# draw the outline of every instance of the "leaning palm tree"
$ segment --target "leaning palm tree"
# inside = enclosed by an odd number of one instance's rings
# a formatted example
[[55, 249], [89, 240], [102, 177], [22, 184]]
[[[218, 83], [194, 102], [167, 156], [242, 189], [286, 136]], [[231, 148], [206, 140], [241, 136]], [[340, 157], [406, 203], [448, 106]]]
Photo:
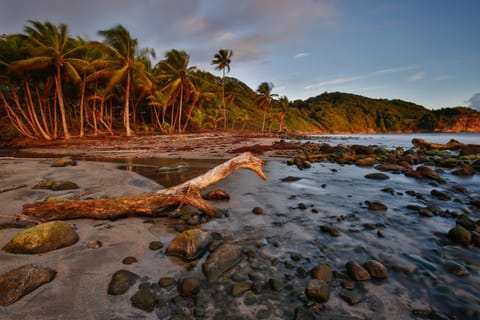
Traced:
[[212, 65], [216, 65], [215, 70], [222, 70], [222, 98], [223, 110], [224, 126], [224, 130], [228, 129], [227, 128], [226, 103], [225, 105], [225, 87], [224, 83], [225, 73], [225, 69], [227, 69], [227, 73], [230, 72], [230, 68], [231, 58], [233, 55], [233, 50], [221, 49], [216, 54], [215, 52], [214, 58], [211, 63]]
[[264, 132], [266, 117], [267, 110], [270, 109], [273, 97], [277, 96], [277, 94], [272, 94], [273, 87], [274, 87], [273, 83], [269, 82], [262, 82], [257, 89], [257, 93], [259, 94], [256, 100], [256, 101], [259, 106], [263, 111], [262, 133]]
[[278, 101], [279, 113], [280, 122], [279, 127], [279, 132], [283, 131], [282, 130], [283, 123], [289, 107], [289, 101], [287, 97], [286, 96], [282, 96]]
[[105, 38], [103, 44], [99, 44], [107, 53], [109, 57], [97, 61], [96, 64], [102, 67], [102, 71], [109, 76], [109, 83], [107, 88], [110, 89], [119, 84], [124, 85], [124, 100], [123, 121], [127, 136], [131, 136], [133, 132], [130, 127], [130, 93], [132, 89], [134, 78], [139, 79], [146, 76], [146, 68], [145, 63], [150, 57], [155, 58], [155, 50], [147, 48], [139, 49], [138, 39], [132, 38], [128, 30], [121, 25], [115, 27], [107, 30], [102, 30], [97, 33]]

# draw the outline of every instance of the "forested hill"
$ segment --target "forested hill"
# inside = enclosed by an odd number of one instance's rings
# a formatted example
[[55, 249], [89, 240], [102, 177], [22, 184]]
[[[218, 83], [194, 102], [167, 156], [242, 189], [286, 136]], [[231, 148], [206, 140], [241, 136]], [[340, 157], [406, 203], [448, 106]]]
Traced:
[[463, 107], [447, 108], [436, 110], [430, 110], [422, 106], [401, 100], [374, 99], [347, 93], [336, 92], [332, 93], [326, 93], [304, 100], [297, 100], [292, 103], [292, 107], [297, 110], [297, 114], [304, 114], [320, 132], [337, 133], [376, 133], [425, 132], [439, 131], [444, 132], [480, 132], [480, 113], [472, 109]]

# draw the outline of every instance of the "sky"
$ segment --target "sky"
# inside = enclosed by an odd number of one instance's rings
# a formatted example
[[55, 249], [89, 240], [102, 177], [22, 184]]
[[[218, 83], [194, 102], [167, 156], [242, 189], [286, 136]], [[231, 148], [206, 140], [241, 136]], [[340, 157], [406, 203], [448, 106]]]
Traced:
[[223, 48], [233, 50], [230, 76], [237, 78], [255, 90], [262, 81], [272, 82], [274, 86], [273, 92], [281, 96], [285, 95], [291, 100], [313, 97], [326, 92], [340, 91], [376, 98], [399, 99], [417, 103], [431, 109], [459, 106], [470, 106], [480, 111], [480, 0], [231, 0], [6, 0], [0, 0], [0, 34], [22, 33], [29, 20], [48, 21], [56, 24], [65, 23], [73, 37], [80, 36], [89, 40], [102, 40], [97, 32], [122, 24], [138, 40], [141, 48], [154, 48], [159, 61], [169, 49], [185, 50], [190, 56], [190, 64], [218, 75], [211, 63], [214, 53]]

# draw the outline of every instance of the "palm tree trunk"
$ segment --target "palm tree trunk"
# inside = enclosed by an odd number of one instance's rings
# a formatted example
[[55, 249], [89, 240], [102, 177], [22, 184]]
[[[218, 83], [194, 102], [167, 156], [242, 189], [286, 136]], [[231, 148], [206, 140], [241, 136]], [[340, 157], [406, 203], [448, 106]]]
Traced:
[[127, 73], [127, 84], [125, 88], [125, 94], [124, 111], [123, 120], [126, 131], [126, 136], [128, 136], [128, 137], [132, 135], [132, 132], [130, 128], [129, 106], [130, 93], [131, 81], [131, 75], [129, 70]]
[[85, 133], [84, 132], [84, 113], [85, 115], [84, 107], [85, 109], [84, 103], [85, 99], [86, 83], [86, 73], [83, 74], [83, 75], [81, 91], [80, 108], [80, 134], [79, 132], [80, 137], [84, 137]]
[[40, 123], [33, 105], [33, 100], [31, 94], [30, 88], [27, 81], [25, 79], [25, 83], [26, 95], [27, 95], [26, 99], [26, 103], [31, 111], [34, 122], [39, 131], [45, 140], [49, 141], [52, 139], [51, 138], [47, 132], [45, 131]]
[[264, 110], [263, 118], [262, 127], [262, 132], [261, 130], [262, 134], [264, 131], [266, 116], [266, 107]]
[[226, 132], [227, 128], [227, 121], [226, 112], [225, 95], [225, 91], [224, 80], [225, 74], [225, 70], [223, 67], [222, 72], [223, 70], [222, 79], [222, 97], [223, 107], [224, 125], [224, 129]]
[[69, 132], [67, 123], [66, 119], [66, 115], [63, 97], [63, 94], [61, 85], [61, 81], [60, 66], [56, 66], [57, 71], [55, 77], [56, 88], [58, 101], [61, 115], [62, 127], [63, 127], [64, 137], [65, 140], [70, 140], [71, 136]]
[[183, 99], [183, 81], [181, 82], [180, 95], [180, 100], [178, 116], [178, 129], [180, 133], [182, 132], [181, 119], [182, 115]]

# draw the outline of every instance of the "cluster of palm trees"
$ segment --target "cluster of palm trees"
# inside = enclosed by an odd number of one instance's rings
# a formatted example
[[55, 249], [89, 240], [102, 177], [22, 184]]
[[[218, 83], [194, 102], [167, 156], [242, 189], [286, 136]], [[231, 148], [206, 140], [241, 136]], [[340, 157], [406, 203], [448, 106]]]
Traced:
[[[13, 126], [25, 137], [49, 140], [59, 138], [70, 139], [73, 134], [82, 137], [89, 133], [96, 135], [100, 132], [113, 133], [115, 129], [122, 128], [129, 137], [137, 130], [157, 130], [163, 133], [184, 132], [189, 129], [218, 128], [218, 124], [223, 122], [223, 129], [227, 130], [227, 109], [233, 113], [235, 109], [235, 93], [225, 94], [225, 74], [229, 72], [233, 51], [222, 49], [215, 53], [212, 62], [216, 70], [222, 71], [221, 82], [215, 76], [189, 65], [189, 56], [186, 52], [173, 49], [167, 52], [162, 60], [152, 66], [152, 59], [156, 58], [154, 49], [140, 48], [138, 41], [121, 25], [98, 32], [104, 41], [87, 41], [81, 38], [69, 37], [67, 25], [57, 25], [47, 22], [29, 21], [23, 34], [6, 35], [0, 36], [0, 105]], [[262, 133], [265, 129], [265, 114], [272, 108], [273, 84], [265, 82], [259, 85], [257, 104], [264, 111]], [[289, 103], [285, 96], [276, 102], [280, 107], [280, 131]], [[248, 121], [248, 114], [243, 113], [244, 124]], [[236, 117], [232, 115], [231, 122], [234, 127]]]

